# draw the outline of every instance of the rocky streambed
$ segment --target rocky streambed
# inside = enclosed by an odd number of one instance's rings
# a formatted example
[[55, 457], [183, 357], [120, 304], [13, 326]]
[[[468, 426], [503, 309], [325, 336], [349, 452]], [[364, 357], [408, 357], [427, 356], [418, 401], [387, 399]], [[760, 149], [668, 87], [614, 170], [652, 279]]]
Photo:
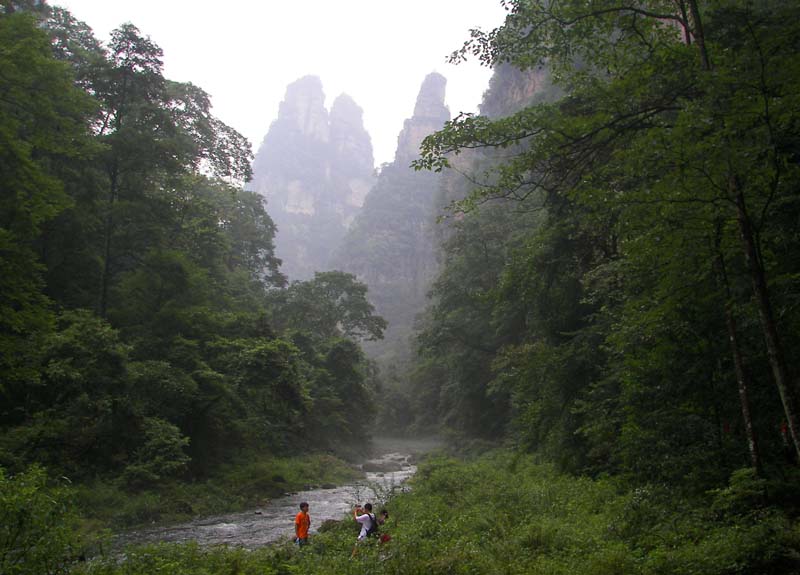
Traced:
[[361, 480], [339, 486], [323, 486], [289, 494], [271, 501], [262, 507], [248, 511], [201, 518], [187, 522], [132, 531], [118, 536], [116, 543], [121, 546], [160, 542], [196, 542], [202, 545], [226, 544], [248, 548], [253, 548], [293, 537], [293, 520], [302, 500], [309, 503], [312, 520], [311, 533], [315, 533], [326, 520], [340, 520], [353, 509], [356, 503], [384, 501], [394, 492], [408, 488], [404, 483], [416, 472], [415, 455], [437, 445], [431, 442], [383, 441], [378, 443], [380, 455], [363, 462], [361, 466], [366, 476]]

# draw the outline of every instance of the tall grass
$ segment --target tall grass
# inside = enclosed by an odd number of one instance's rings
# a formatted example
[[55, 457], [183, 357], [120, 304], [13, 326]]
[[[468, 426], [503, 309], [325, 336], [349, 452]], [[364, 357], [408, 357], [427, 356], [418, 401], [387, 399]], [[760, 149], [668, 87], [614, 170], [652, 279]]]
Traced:
[[261, 505], [273, 498], [314, 485], [346, 483], [360, 477], [359, 472], [338, 458], [322, 454], [313, 454], [290, 458], [252, 458], [245, 462], [222, 469], [212, 477], [203, 482], [187, 483], [175, 481], [162, 484], [154, 489], [132, 492], [115, 482], [100, 481], [77, 487], [77, 504], [89, 523], [117, 529], [155, 522], [177, 521], [192, 517], [240, 510]]
[[548, 466], [497, 451], [470, 462], [446, 458], [433, 459], [421, 465], [410, 492], [397, 494], [389, 503], [390, 521], [383, 529], [393, 537], [386, 545], [373, 540], [361, 545], [351, 558], [357, 529], [350, 518], [313, 537], [311, 545], [297, 550], [288, 542], [251, 552], [223, 547], [204, 549], [193, 546], [160, 546], [131, 551], [123, 563], [98, 560], [75, 571], [82, 574], [125, 575], [161, 573], [186, 574], [273, 574], [310, 573], [322, 575], [370, 574], [428, 574], [667, 575], [796, 574], [800, 565], [800, 532], [797, 521], [783, 511], [755, 501], [740, 506], [735, 484], [702, 500], [683, 500], [661, 485], [622, 491], [612, 480], [592, 480], [561, 475]]

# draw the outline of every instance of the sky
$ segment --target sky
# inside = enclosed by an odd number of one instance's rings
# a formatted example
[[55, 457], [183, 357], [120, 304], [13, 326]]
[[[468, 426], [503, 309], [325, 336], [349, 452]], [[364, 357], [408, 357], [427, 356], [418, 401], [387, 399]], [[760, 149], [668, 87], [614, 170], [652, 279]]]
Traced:
[[113, 29], [129, 21], [164, 50], [164, 75], [173, 81], [190, 82], [210, 93], [214, 115], [249, 139], [255, 154], [276, 115], [289, 83], [309, 74], [321, 77], [328, 110], [338, 94], [347, 93], [364, 111], [364, 126], [371, 136], [376, 166], [393, 160], [398, 134], [413, 111], [417, 94], [426, 75], [435, 71], [447, 77], [446, 103], [453, 117], [459, 112], [476, 112], [492, 72], [474, 60], [455, 66], [446, 62], [448, 55], [462, 46], [472, 28], [493, 29], [502, 23], [505, 13], [498, 0], [228, 0], [224, 2], [207, 0], [52, 0], [48, 3], [63, 7], [90, 26], [99, 40], [106, 42]]

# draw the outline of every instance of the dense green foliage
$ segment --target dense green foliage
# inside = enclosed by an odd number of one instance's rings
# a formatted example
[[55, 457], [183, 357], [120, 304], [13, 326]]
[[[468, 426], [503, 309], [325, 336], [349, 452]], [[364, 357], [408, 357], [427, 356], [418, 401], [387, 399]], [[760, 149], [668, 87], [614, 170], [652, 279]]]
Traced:
[[0, 467], [0, 572], [9, 575], [59, 574], [69, 572], [71, 564], [82, 552], [81, 540], [76, 529], [77, 515], [65, 485], [49, 486], [45, 471], [40, 467], [34, 466], [10, 479]]
[[791, 573], [797, 566], [798, 533], [780, 510], [765, 506], [758, 495], [765, 485], [752, 477], [740, 477], [723, 489], [698, 500], [683, 499], [665, 487], [651, 486], [621, 492], [611, 480], [595, 481], [558, 474], [551, 466], [532, 463], [531, 458], [495, 452], [469, 463], [446, 458], [434, 459], [421, 467], [411, 492], [397, 496], [389, 502], [390, 521], [381, 529], [392, 537], [386, 544], [370, 541], [351, 556], [357, 530], [351, 519], [313, 536], [309, 547], [299, 551], [288, 544], [248, 551], [224, 547], [208, 548], [168, 545], [130, 550], [123, 565], [114, 560], [94, 562], [76, 572], [98, 575], [169, 573], [242, 574], [308, 573], [337, 575], [372, 573], [395, 574], [423, 573], [540, 574], [568, 574], [581, 573], [625, 575], [772, 573]]
[[[778, 0], [752, 3], [735, 0], [619, 2], [571, 0], [563, 3], [509, 1], [505, 25], [490, 32], [475, 31], [454, 59], [475, 56], [497, 69], [487, 100], [495, 116], [461, 115], [424, 142], [420, 169], [469, 168], [480, 185], [454, 198], [457, 215], [442, 248], [443, 265], [419, 340], [421, 353], [414, 384], [423, 422], [442, 424], [464, 436], [507, 440], [524, 450], [536, 451], [570, 471], [622, 474], [635, 483], [654, 480], [696, 491], [720, 487], [737, 468], [752, 467], [765, 476], [781, 475], [798, 461], [798, 283], [798, 116], [800, 4]], [[536, 89], [526, 93], [523, 70]]]
[[[800, 536], [796, 524], [800, 426], [797, 382], [800, 371], [798, 111], [800, 107], [800, 4], [789, 0], [651, 0], [624, 5], [612, 0], [506, 1], [509, 14], [502, 28], [474, 33], [454, 59], [473, 55], [496, 68], [483, 115], [460, 115], [424, 141], [419, 169], [467, 171], [477, 187], [445, 182], [441, 193], [453, 206], [439, 234], [442, 264], [418, 333], [419, 354], [407, 389], [393, 389], [383, 415], [395, 425], [450, 432], [470, 446], [503, 441], [515, 449], [468, 464], [442, 459], [422, 468], [412, 493], [392, 499], [391, 543], [365, 546], [351, 559], [354, 531], [347, 522], [317, 536], [310, 550], [279, 546], [254, 552], [165, 545], [79, 566], [71, 564], [80, 543], [67, 490], [48, 481], [47, 473], [77, 480], [80, 506], [100, 508], [96, 520], [129, 523], [213, 511], [250, 502], [253, 493], [276, 494], [295, 482], [278, 458], [298, 447], [333, 449], [366, 441], [377, 377], [358, 341], [380, 339], [388, 324], [374, 313], [363, 284], [347, 272], [324, 272], [287, 286], [274, 251], [275, 226], [259, 196], [241, 189], [250, 176], [250, 144], [211, 114], [209, 96], [196, 86], [163, 78], [160, 48], [127, 23], [104, 46], [66, 12], [33, 2], [3, 2], [0, 12], [0, 496], [2, 569], [12, 573], [365, 573], [523, 573], [708, 574], [796, 572]], [[378, 258], [383, 269], [414, 274], [417, 236], [402, 239], [381, 206], [367, 202], [378, 224], [353, 228], [374, 243], [362, 256]], [[401, 202], [408, 187], [441, 181], [431, 173], [381, 180], [376, 192], [427, 232], [431, 197]], [[411, 301], [385, 293], [389, 305]]]
[[[114, 482], [112, 489], [145, 490], [172, 485], [174, 481], [216, 476], [224, 464], [284, 455], [309, 444], [320, 450], [365, 443], [374, 375], [357, 342], [381, 337], [385, 324], [366, 299], [366, 287], [348, 274], [331, 272], [287, 286], [274, 251], [275, 228], [261, 197], [240, 187], [252, 176], [250, 143], [212, 115], [209, 96], [193, 84], [173, 82], [162, 76], [161, 49], [129, 23], [114, 31], [107, 46], [97, 41], [89, 28], [65, 11], [42, 4], [4, 3], [0, 15], [0, 276], [0, 463], [11, 478], [34, 462], [78, 482]], [[359, 418], [352, 406], [353, 398], [362, 404]]]
[[[264, 458], [238, 462], [220, 469], [207, 481], [194, 483], [171, 481], [160, 484], [157, 490], [144, 490], [132, 493], [111, 482], [96, 481], [72, 486], [62, 477], [56, 482], [48, 479], [45, 470], [38, 465], [9, 477], [0, 469], [0, 573], [11, 575], [38, 575], [71, 573], [84, 559], [120, 548], [112, 541], [109, 527], [137, 526], [155, 521], [185, 520], [197, 515], [205, 516], [262, 505], [267, 499], [304, 486], [310, 481], [339, 483], [352, 480], [358, 475], [353, 467], [331, 456], [306, 454], [289, 458]], [[173, 551], [165, 551], [163, 561], [170, 562]]]
[[188, 482], [177, 480], [162, 481], [156, 487], [143, 489], [132, 492], [113, 480], [95, 480], [74, 486], [72, 499], [81, 511], [82, 530], [86, 532], [88, 542], [95, 547], [103, 543], [104, 529], [120, 530], [160, 522], [175, 522], [261, 507], [270, 500], [304, 488], [310, 484], [340, 484], [360, 477], [359, 472], [349, 464], [330, 455], [305, 453], [282, 457], [248, 455], [246, 459], [242, 458], [216, 468], [213, 473], [203, 481]]
[[406, 431], [413, 418], [410, 413], [411, 407], [404, 395], [413, 354], [411, 343], [415, 316], [425, 305], [427, 291], [435, 270], [435, 201], [442, 178], [438, 175], [426, 172], [416, 172], [397, 159], [394, 163], [384, 165], [364, 204], [344, 238], [333, 260], [334, 265], [357, 275], [370, 289], [369, 299], [388, 323], [384, 339], [377, 342], [365, 342], [364, 350], [381, 370], [381, 395], [384, 399], [379, 406], [382, 428], [397, 432]]

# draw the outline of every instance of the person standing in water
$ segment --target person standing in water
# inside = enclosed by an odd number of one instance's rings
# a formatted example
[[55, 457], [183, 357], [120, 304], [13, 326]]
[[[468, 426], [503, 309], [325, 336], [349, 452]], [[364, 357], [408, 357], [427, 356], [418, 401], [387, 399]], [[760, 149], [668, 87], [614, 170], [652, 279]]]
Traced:
[[300, 505], [300, 510], [295, 517], [294, 523], [295, 529], [295, 541], [299, 547], [308, 544], [308, 536], [311, 523], [310, 515], [308, 514], [309, 506], [308, 502], [302, 502]]

